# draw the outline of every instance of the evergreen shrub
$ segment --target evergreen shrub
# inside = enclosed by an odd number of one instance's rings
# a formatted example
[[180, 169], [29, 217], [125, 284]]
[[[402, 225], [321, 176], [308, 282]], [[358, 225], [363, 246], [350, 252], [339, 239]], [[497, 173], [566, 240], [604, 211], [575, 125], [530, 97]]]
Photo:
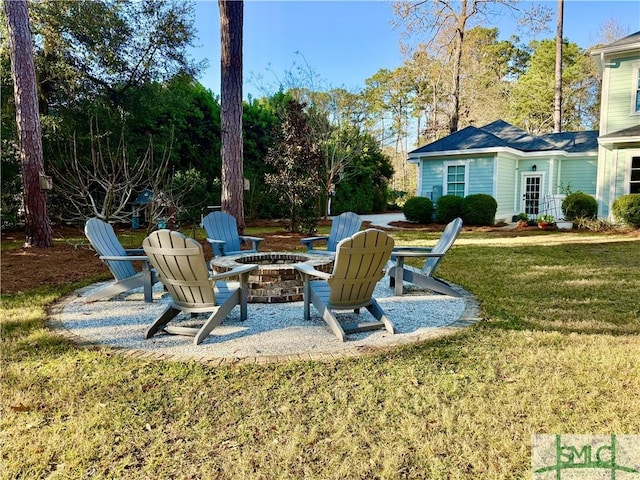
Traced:
[[462, 197], [455, 195], [445, 195], [437, 199], [435, 213], [436, 221], [440, 223], [448, 223], [457, 217], [462, 217], [463, 213], [463, 205], [464, 201]]
[[594, 219], [597, 215], [597, 201], [591, 196], [583, 192], [575, 192], [567, 195], [562, 202], [561, 206], [565, 219], [570, 220], [574, 220], [580, 218]]
[[640, 194], [627, 194], [629, 195], [624, 195], [614, 200], [612, 207], [612, 211], [615, 217], [627, 224], [636, 227], [640, 227]]
[[491, 195], [485, 194], [474, 194], [463, 198], [463, 212], [462, 219], [466, 225], [485, 226], [493, 225], [495, 222], [495, 215], [497, 211], [497, 202]]
[[403, 207], [403, 213], [407, 221], [424, 224], [432, 222], [433, 204], [429, 198], [418, 196], [417, 197], [413, 197], [407, 200]]

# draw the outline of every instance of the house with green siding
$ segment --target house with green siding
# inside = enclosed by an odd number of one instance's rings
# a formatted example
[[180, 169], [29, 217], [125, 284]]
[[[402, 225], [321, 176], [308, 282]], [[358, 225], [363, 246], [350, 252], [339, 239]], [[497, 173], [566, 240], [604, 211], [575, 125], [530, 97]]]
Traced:
[[450, 194], [461, 196], [479, 193], [491, 194], [499, 204], [495, 221], [511, 221], [513, 216], [524, 213], [534, 218], [541, 214], [551, 214], [558, 218], [562, 218], [561, 203], [567, 190], [584, 192], [595, 197], [599, 206], [599, 216], [605, 218], [610, 215], [611, 205], [618, 196], [630, 193], [640, 193], [640, 32], [593, 51], [603, 75], [600, 130], [532, 135], [502, 120], [498, 120], [482, 127], [471, 126], [408, 153], [408, 162], [418, 165], [418, 183], [417, 194], [430, 198], [435, 203], [440, 196]]
[[418, 164], [418, 194], [430, 198], [435, 203], [441, 195], [452, 195], [464, 196], [480, 193], [489, 194], [495, 198], [498, 205], [495, 221], [510, 221], [515, 214], [526, 213], [534, 220], [539, 214], [551, 214], [558, 218], [562, 216], [560, 205], [568, 186], [573, 191], [579, 190], [595, 196], [596, 192], [598, 141], [598, 131], [557, 133], [534, 136], [501, 120], [482, 127], [469, 127], [410, 152], [408, 162]]
[[592, 50], [591, 54], [594, 58], [602, 75], [601, 109], [598, 144], [598, 170], [596, 198], [599, 205], [599, 216], [609, 218], [613, 201], [619, 196], [632, 193], [640, 193], [640, 31], [606, 46]]

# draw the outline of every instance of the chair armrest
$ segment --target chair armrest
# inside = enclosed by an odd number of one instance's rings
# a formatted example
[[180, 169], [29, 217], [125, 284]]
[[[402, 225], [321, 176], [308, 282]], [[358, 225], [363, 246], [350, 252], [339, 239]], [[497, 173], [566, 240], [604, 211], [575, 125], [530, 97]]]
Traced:
[[304, 275], [316, 277], [324, 279], [330, 279], [333, 274], [320, 271], [307, 264], [301, 263], [299, 264], [295, 264], [293, 267]]
[[210, 238], [207, 237], [206, 240], [208, 243], [213, 244], [223, 245], [226, 244], [226, 241], [222, 240], [218, 240]]
[[433, 253], [429, 250], [423, 249], [404, 249], [397, 251], [394, 249], [391, 254], [391, 260], [400, 257], [406, 258], [409, 257], [415, 257], [438, 258], [442, 257], [447, 253]]
[[239, 237], [242, 242], [251, 242], [253, 245], [253, 249], [258, 250], [260, 242], [264, 240], [264, 239], [259, 237], [245, 236], [239, 236]]
[[148, 261], [148, 257], [145, 255], [135, 255], [133, 256], [99, 256], [99, 259], [107, 261]]
[[307, 247], [307, 249], [311, 249], [314, 243], [321, 241], [328, 241], [329, 236], [317, 236], [315, 237], [309, 237], [301, 239], [301, 243]]
[[418, 252], [430, 252], [432, 251], [432, 247], [424, 247], [404, 246], [395, 246], [392, 251], [393, 253], [405, 251]]
[[249, 272], [257, 268], [258, 265], [248, 264], [246, 265], [242, 265], [234, 268], [226, 272], [215, 274], [210, 275], [210, 280], [216, 281], [231, 277], [238, 276]]

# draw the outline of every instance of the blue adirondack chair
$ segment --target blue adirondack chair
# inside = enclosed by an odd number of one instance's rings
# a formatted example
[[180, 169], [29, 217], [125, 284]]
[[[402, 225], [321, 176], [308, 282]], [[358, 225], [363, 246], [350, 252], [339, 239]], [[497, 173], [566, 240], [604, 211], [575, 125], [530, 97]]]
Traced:
[[[301, 239], [301, 243], [307, 247], [307, 253], [316, 254], [321, 254], [334, 253], [339, 242], [344, 239], [350, 237], [361, 229], [362, 219], [356, 214], [352, 212], [345, 212], [333, 219], [329, 236], [322, 236], [310, 237]], [[326, 250], [314, 248], [315, 243], [326, 242]]]
[[[212, 247], [215, 256], [222, 256], [243, 253], [253, 253], [257, 252], [262, 238], [240, 235], [238, 234], [236, 218], [224, 212], [212, 212], [205, 216], [202, 221], [202, 225], [206, 232], [207, 236], [206, 240]], [[241, 248], [241, 242], [251, 242], [253, 248], [242, 250]]]
[[[94, 249], [113, 275], [115, 281], [86, 298], [90, 302], [108, 298], [135, 288], [144, 287], [144, 296], [145, 302], [152, 302], [152, 286], [158, 281], [154, 271], [150, 267], [148, 260], [142, 249], [124, 249], [119, 241], [111, 225], [97, 218], [91, 218], [86, 221], [84, 232], [86, 236]], [[142, 261], [142, 271], [137, 272], [132, 263], [134, 261]]]
[[[395, 295], [403, 295], [403, 282], [408, 282], [426, 288], [435, 292], [456, 297], [460, 297], [459, 293], [446, 282], [434, 276], [435, 270], [460, 233], [463, 224], [462, 219], [458, 217], [447, 225], [442, 235], [434, 247], [395, 247], [391, 256], [390, 268], [386, 271], [390, 279], [390, 286], [394, 288]], [[411, 258], [426, 258], [423, 268], [419, 269], [404, 264], [404, 259]]]

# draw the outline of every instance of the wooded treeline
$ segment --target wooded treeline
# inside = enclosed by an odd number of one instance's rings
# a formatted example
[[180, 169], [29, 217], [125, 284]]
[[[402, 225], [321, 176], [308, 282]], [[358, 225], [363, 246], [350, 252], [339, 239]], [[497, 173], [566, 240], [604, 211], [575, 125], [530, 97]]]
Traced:
[[[193, 3], [180, 0], [106, 1], [44, 0], [29, 3], [39, 97], [45, 169], [53, 178], [54, 189], [48, 194], [51, 219], [71, 221], [98, 214], [111, 220], [127, 220], [131, 214], [130, 202], [145, 188], [164, 193], [176, 206], [180, 222], [198, 221], [203, 206], [220, 204], [221, 153], [220, 98], [196, 81], [201, 65], [189, 58], [186, 48], [194, 42]], [[313, 182], [319, 187], [314, 216], [351, 210], [361, 213], [383, 210], [393, 198], [392, 191], [415, 192], [415, 174], [405, 165], [406, 151], [450, 133], [454, 114], [458, 128], [483, 125], [500, 118], [535, 134], [553, 129], [555, 41], [542, 39], [523, 46], [516, 38], [500, 41], [498, 29], [474, 26], [465, 30], [457, 76], [452, 50], [428, 48], [427, 44], [411, 49], [404, 65], [393, 71], [382, 69], [366, 81], [361, 91], [350, 92], [339, 88], [312, 89], [294, 74], [291, 81], [260, 98], [243, 103], [244, 175], [248, 182], [244, 205], [248, 218], [290, 217], [290, 206], [276, 185], [286, 180], [292, 166], [275, 158], [284, 141], [318, 153]], [[597, 129], [599, 77], [587, 51], [566, 40], [563, 51], [563, 84], [564, 92], [563, 130]], [[2, 125], [2, 221], [15, 221], [21, 209], [20, 166], [15, 153], [17, 138], [8, 49], [3, 41], [0, 59], [2, 64], [1, 101]], [[454, 90], [459, 89], [459, 109], [454, 113]], [[302, 117], [290, 121], [297, 108]], [[95, 177], [81, 185], [81, 177], [91, 177]], [[116, 175], [135, 180], [129, 184]], [[126, 196], [125, 208], [117, 208]]]

